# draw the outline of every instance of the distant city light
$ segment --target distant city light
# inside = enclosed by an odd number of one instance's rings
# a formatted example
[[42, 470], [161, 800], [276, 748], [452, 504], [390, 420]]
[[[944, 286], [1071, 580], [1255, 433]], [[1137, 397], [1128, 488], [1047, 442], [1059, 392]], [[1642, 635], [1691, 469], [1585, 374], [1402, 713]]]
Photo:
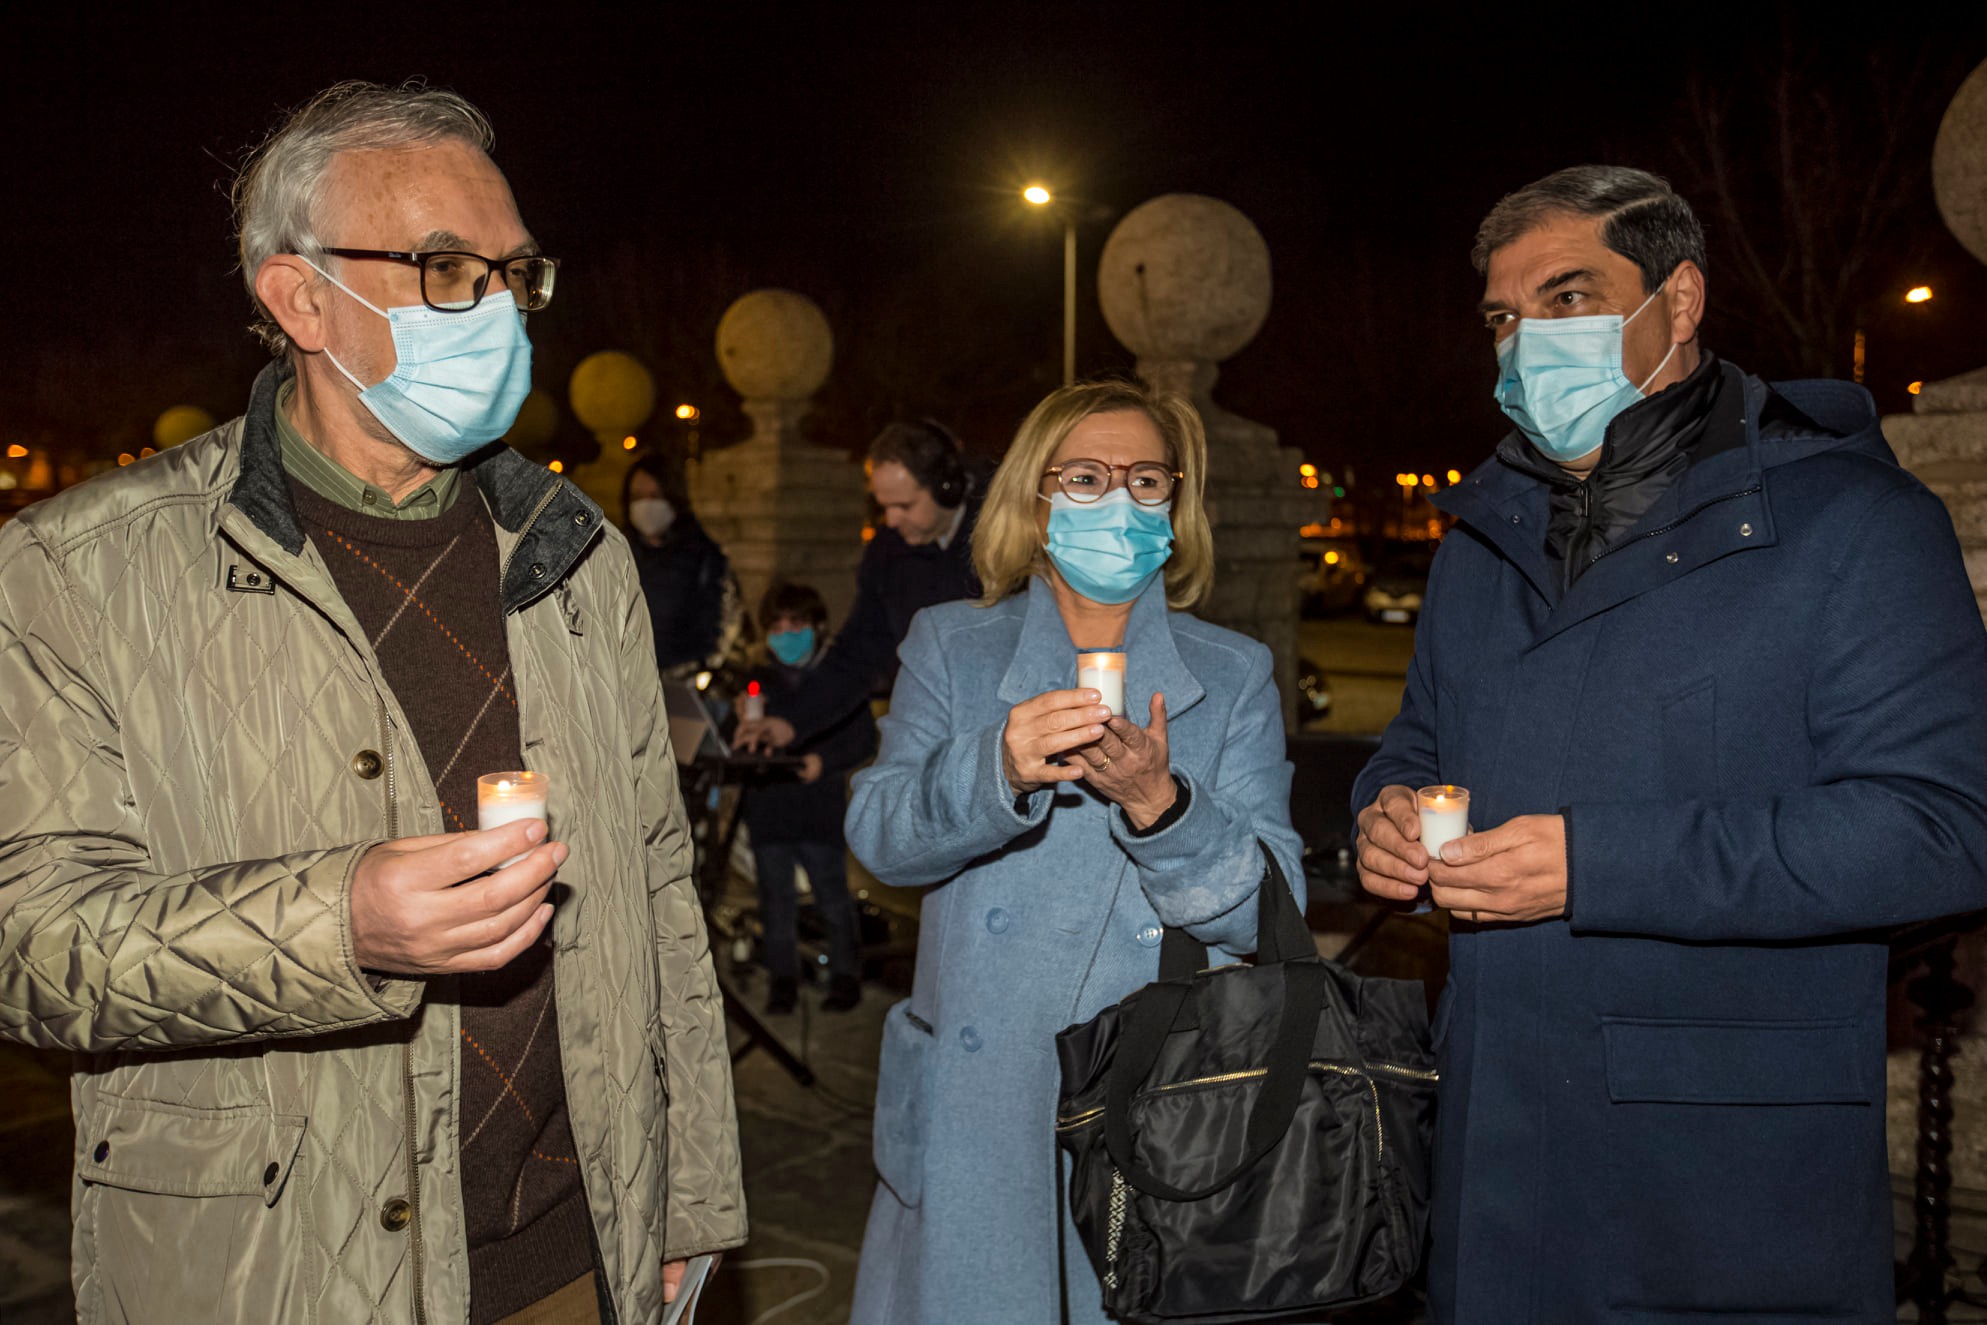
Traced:
[[11, 459], [25, 458], [29, 451], [24, 445], [12, 444], [6, 448], [6, 456]]
[[1346, 494], [1345, 488], [1341, 485], [1335, 485], [1332, 490], [1335, 498], [1343, 498]]
[[1326, 565], [1334, 565], [1338, 564], [1341, 558], [1339, 553], [1334, 550], [1329, 550], [1324, 553], [1323, 560]]
[[156, 453], [155, 449], [149, 446], [141, 447], [141, 451], [138, 454], [140, 459], [152, 456]]
[[624, 437], [622, 445], [624, 450], [631, 451], [636, 449], [638, 442], [635, 436], [632, 435]]
[[675, 415], [679, 420], [694, 421], [700, 417], [700, 411], [694, 406], [688, 403], [678, 404], [675, 410]]
[[549, 463], [548, 467], [552, 473], [563, 473], [564, 466], [562, 461], [555, 459]]
[[1049, 189], [1038, 182], [1025, 187], [1022, 191], [1022, 196], [1028, 203], [1038, 206], [1042, 206], [1051, 202], [1053, 196]]
[[1313, 464], [1305, 463], [1300, 466], [1300, 476], [1307, 478], [1312, 478], [1317, 476], [1317, 469]]
[[1433, 474], [1425, 474], [1421, 476], [1421, 485], [1432, 489], [1435, 485], [1435, 480]]
[[120, 453], [117, 458], [117, 464], [121, 467], [127, 466], [133, 463], [135, 459], [134, 455], [128, 453]]
[[1449, 484], [1454, 485], [1459, 483], [1462, 477], [1459, 471], [1453, 468], [1448, 470], [1446, 476]]
[[1924, 384], [1922, 380], [1911, 382], [1906, 388], [1908, 393], [1915, 396], [1920, 393]]
[[1928, 301], [1934, 297], [1932, 287], [1921, 285], [1912, 288], [1903, 296], [1906, 302], [1916, 304]]

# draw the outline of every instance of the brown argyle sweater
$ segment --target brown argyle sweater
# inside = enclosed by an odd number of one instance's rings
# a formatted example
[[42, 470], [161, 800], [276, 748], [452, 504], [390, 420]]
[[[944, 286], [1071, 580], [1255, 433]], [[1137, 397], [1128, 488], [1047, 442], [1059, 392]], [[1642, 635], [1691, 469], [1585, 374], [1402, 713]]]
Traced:
[[[517, 706], [509, 667], [494, 529], [481, 495], [467, 482], [449, 509], [431, 519], [386, 520], [341, 507], [293, 480], [289, 486], [302, 522], [368, 637], [435, 784], [445, 829], [461, 832], [477, 828], [476, 780], [483, 773], [523, 768]], [[566, 1106], [558, 1039], [551, 948], [543, 941], [501, 971], [435, 982], [429, 1002], [446, 1001], [452, 984], [461, 1018], [460, 1170], [469, 1249], [472, 1325], [484, 1325], [529, 1305], [593, 1270], [590, 1226]]]

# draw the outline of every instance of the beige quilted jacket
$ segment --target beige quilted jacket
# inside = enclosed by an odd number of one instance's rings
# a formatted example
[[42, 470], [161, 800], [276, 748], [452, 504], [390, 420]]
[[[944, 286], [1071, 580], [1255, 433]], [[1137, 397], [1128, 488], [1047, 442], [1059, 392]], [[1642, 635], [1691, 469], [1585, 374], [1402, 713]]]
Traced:
[[[445, 981], [374, 980], [353, 964], [347, 885], [357, 857], [382, 838], [444, 831], [430, 778], [376, 660], [289, 504], [272, 427], [278, 366], [261, 375], [246, 418], [33, 507], [0, 531], [0, 1038], [75, 1052], [74, 1283], [82, 1322], [457, 1322], [467, 1318], [469, 1285], [458, 1167], [458, 1018]], [[626, 544], [576, 488], [504, 449], [470, 471], [496, 522], [526, 764], [551, 774], [553, 833], [572, 847], [554, 927], [560, 1036], [571, 1118], [604, 1274], [620, 1322], [658, 1319], [662, 1261], [743, 1242], [746, 1234], [728, 1058], [643, 602]]]

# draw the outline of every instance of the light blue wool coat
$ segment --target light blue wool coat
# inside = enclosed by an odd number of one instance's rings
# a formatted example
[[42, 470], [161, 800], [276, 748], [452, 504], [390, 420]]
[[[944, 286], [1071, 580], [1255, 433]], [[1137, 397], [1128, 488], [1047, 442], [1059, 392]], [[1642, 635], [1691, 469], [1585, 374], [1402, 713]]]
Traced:
[[[1269, 650], [1257, 642], [1168, 609], [1157, 578], [1135, 603], [1127, 629], [1127, 713], [1144, 723], [1155, 691], [1167, 698], [1172, 768], [1191, 789], [1185, 816], [1151, 837], [1133, 838], [1119, 811], [1080, 782], [1034, 792], [1019, 807], [1002, 771], [1001, 737], [1009, 710], [1023, 699], [1076, 684], [1075, 651], [1045, 582], [987, 609], [959, 602], [920, 612], [907, 637], [878, 762], [855, 778], [846, 822], [851, 850], [884, 882], [925, 887], [914, 993], [886, 1018], [875, 1124], [875, 1157], [880, 1176], [863, 1247], [853, 1319], [858, 1324], [1051, 1322], [1057, 1320], [1054, 1129], [1058, 1082], [1054, 1036], [1156, 978], [1162, 922], [1236, 955], [1254, 949], [1261, 838], [1301, 890], [1300, 843], [1289, 822], [1290, 768]], [[1071, 1321], [1102, 1322], [1101, 1290], [1073, 1230], [1067, 1244]]]

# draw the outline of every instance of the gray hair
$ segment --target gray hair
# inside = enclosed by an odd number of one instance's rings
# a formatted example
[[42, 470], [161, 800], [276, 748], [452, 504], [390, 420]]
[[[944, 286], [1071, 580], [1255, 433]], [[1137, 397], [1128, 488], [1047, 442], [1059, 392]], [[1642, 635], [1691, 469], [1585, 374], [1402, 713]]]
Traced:
[[279, 253], [299, 253], [322, 265], [324, 261], [315, 223], [323, 198], [323, 183], [334, 158], [341, 152], [416, 148], [450, 140], [463, 141], [488, 154], [495, 140], [488, 119], [473, 105], [454, 93], [428, 88], [416, 79], [396, 88], [352, 79], [325, 89], [292, 113], [253, 151], [235, 181], [232, 195], [238, 234], [240, 269], [255, 312], [252, 329], [275, 355], [288, 351], [288, 339], [256, 293], [253, 283], [264, 260]]
[[1600, 237], [1606, 247], [1635, 263], [1642, 275], [1644, 294], [1654, 292], [1684, 260], [1706, 267], [1703, 229], [1688, 204], [1660, 176], [1627, 167], [1590, 165], [1563, 169], [1503, 197], [1481, 222], [1470, 258], [1479, 274], [1486, 272], [1492, 255], [1552, 218], [1567, 215], [1605, 218]]

